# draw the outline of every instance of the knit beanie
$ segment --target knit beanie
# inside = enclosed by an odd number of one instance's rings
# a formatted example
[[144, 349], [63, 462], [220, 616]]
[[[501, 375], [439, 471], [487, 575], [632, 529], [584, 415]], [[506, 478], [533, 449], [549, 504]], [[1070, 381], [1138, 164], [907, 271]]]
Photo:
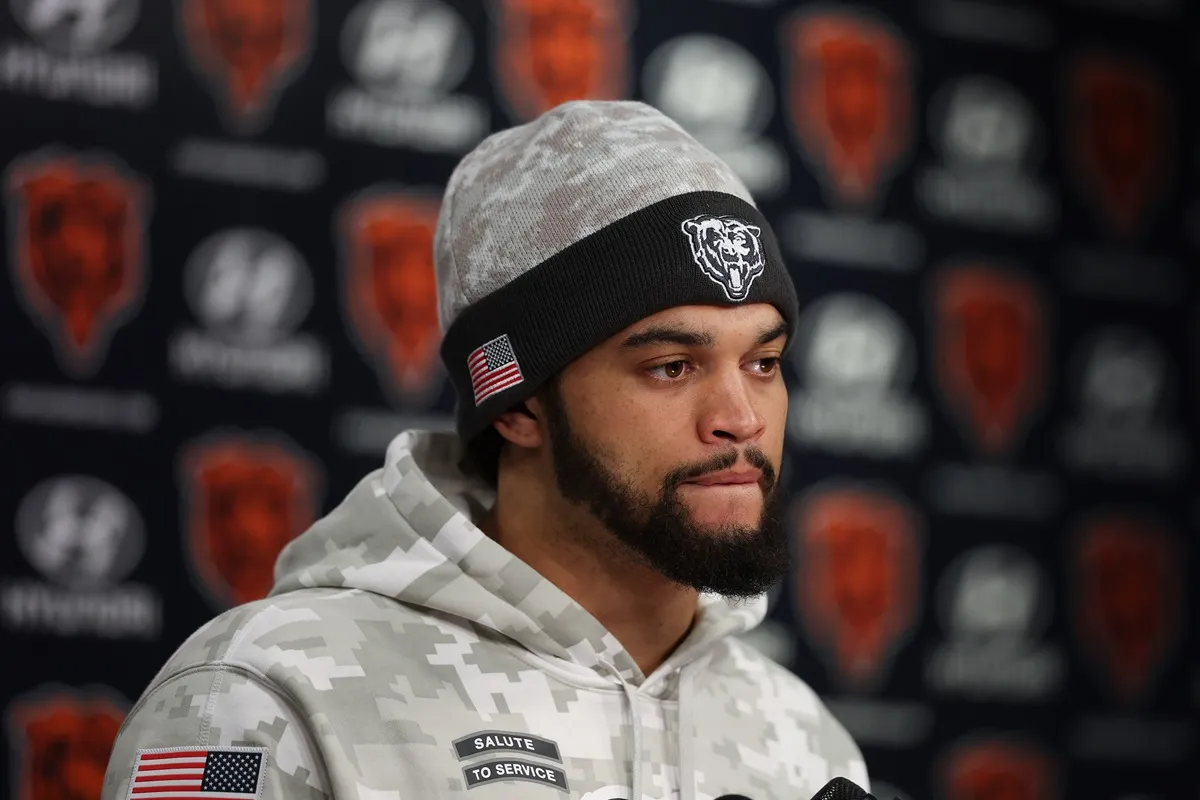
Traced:
[[746, 188], [727, 165], [662, 113], [644, 103], [628, 101], [573, 101], [555, 107], [532, 121], [488, 136], [457, 165], [447, 185], [435, 236], [435, 263], [442, 342], [441, 355], [456, 392], [456, 427], [464, 445], [489, 426], [494, 418], [532, 395], [544, 381], [598, 344], [636, 322], [662, 310], [683, 305], [774, 304], [792, 332], [797, 318], [797, 297], [773, 232]]

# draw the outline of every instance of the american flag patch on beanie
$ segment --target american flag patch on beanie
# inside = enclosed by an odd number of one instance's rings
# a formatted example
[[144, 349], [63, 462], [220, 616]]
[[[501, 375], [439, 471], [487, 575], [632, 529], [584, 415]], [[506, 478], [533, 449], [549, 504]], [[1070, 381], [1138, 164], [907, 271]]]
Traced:
[[523, 382], [524, 378], [509, 339], [507, 335], [501, 335], [471, 352], [468, 358], [468, 366], [476, 407], [489, 397]]
[[229, 747], [223, 748], [177, 747], [138, 750], [126, 800], [253, 800], [261, 794], [267, 756], [267, 747]]

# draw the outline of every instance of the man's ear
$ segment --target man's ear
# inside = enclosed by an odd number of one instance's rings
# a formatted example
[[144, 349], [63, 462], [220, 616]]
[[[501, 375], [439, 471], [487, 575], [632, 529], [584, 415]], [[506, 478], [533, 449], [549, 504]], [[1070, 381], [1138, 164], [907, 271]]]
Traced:
[[535, 448], [541, 445], [543, 441], [543, 435], [536, 416], [531, 404], [535, 409], [538, 401], [531, 399], [499, 415], [493, 422], [494, 427], [504, 439], [519, 447], [528, 448]]

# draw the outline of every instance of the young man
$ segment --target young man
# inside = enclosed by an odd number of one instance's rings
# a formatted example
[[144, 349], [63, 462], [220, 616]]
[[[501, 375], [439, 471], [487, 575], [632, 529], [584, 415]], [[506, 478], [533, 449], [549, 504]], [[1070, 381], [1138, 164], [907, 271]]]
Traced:
[[797, 299], [771, 230], [729, 168], [655, 109], [633, 102], [574, 102], [486, 140], [460, 164], [450, 179], [438, 225], [436, 259], [445, 364], [457, 391], [457, 436], [410, 431], [392, 441], [383, 468], [365, 477], [340, 506], [283, 551], [271, 597], [226, 612], [193, 635], [154, 679], [123, 727], [109, 764], [103, 800], [200, 797], [394, 800], [584, 798], [592, 800], [806, 799], [838, 774], [866, 787], [867, 772], [854, 742], [804, 683], [736, 638], [765, 614], [763, 594], [789, 567], [778, 485], [788, 396], [778, 364], [797, 317]]

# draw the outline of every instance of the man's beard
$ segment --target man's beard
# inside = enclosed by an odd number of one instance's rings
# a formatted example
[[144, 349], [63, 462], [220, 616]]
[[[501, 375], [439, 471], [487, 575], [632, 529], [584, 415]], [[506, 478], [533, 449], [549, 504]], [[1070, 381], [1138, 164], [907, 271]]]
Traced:
[[763, 508], [757, 526], [727, 524], [700, 529], [689, 521], [689, 511], [680, 498], [678, 488], [683, 482], [735, 466], [738, 452], [733, 449], [700, 463], [681, 466], [664, 478], [658, 497], [647, 496], [604, 466], [573, 433], [556, 386], [550, 385], [544, 405], [558, 490], [564, 498], [588, 509], [638, 559], [680, 585], [741, 600], [761, 594], [782, 579], [790, 567], [789, 547], [783, 523], [775, 470], [761, 450], [751, 447], [744, 451], [747, 461], [763, 473], [758, 484], [763, 495]]

